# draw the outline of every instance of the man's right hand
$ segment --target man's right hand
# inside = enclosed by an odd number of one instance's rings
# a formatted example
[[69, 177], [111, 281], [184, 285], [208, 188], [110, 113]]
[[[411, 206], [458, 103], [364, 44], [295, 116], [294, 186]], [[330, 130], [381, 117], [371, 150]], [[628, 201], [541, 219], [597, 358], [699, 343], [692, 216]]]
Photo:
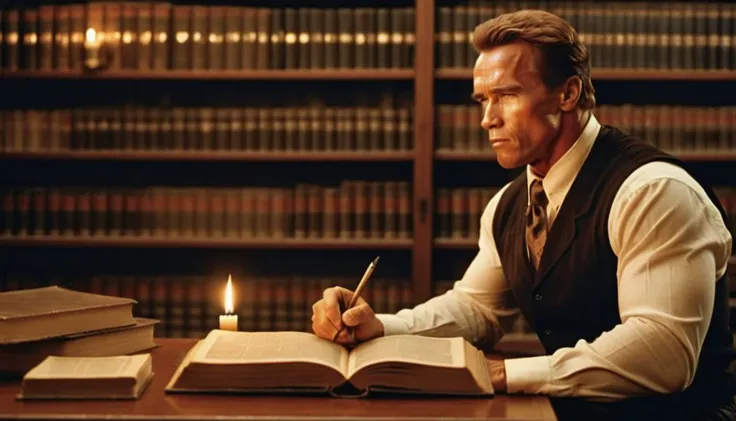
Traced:
[[325, 339], [332, 341], [337, 332], [342, 329], [334, 342], [346, 345], [354, 345], [384, 335], [384, 327], [369, 305], [363, 298], [359, 298], [355, 306], [341, 315], [340, 302], [349, 303], [353, 296], [353, 291], [340, 287], [332, 287], [324, 290], [322, 299], [313, 304], [312, 327], [316, 335]]

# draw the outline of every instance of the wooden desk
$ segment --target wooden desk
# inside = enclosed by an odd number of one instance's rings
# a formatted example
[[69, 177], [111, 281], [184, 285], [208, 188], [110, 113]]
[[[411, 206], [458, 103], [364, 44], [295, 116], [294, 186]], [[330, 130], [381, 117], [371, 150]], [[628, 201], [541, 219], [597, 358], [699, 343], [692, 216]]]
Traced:
[[165, 394], [164, 387], [189, 348], [196, 342], [191, 339], [156, 339], [160, 347], [153, 351], [154, 379], [140, 399], [135, 401], [17, 401], [15, 397], [19, 390], [19, 380], [0, 382], [0, 420], [48, 420], [83, 421], [104, 420], [167, 421], [227, 421], [288, 420], [295, 421], [338, 420], [342, 421], [355, 420], [365, 421], [370, 420], [505, 420], [529, 421], [536, 420], [557, 420], [547, 398], [539, 396], [524, 397], [499, 395], [489, 399], [468, 399], [446, 398], [437, 399], [393, 398], [352, 399], [325, 397], [301, 397], [222, 395], [199, 395]]

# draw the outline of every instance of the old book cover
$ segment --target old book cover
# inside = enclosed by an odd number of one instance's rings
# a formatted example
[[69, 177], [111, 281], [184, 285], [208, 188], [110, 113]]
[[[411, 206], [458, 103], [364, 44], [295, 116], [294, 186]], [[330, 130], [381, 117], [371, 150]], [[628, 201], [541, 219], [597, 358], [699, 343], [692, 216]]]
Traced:
[[0, 373], [16, 376], [23, 375], [43, 361], [47, 356], [86, 357], [119, 356], [149, 351], [157, 346], [154, 340], [154, 327], [159, 321], [154, 319], [136, 318], [136, 325], [79, 334], [70, 335], [55, 339], [23, 343], [0, 346]]
[[166, 392], [306, 393], [319, 393], [337, 396], [365, 396], [375, 393], [395, 393], [474, 396], [492, 396], [494, 391], [489, 378], [487, 362], [482, 352], [461, 338], [436, 338], [411, 335], [401, 335], [382, 337], [361, 344], [351, 350], [306, 332], [235, 332], [215, 330], [193, 347], [178, 368], [166, 388]]
[[100, 295], [76, 291], [57, 286], [44, 287], [0, 293], [0, 344], [20, 343], [118, 327], [134, 325], [135, 321], [131, 310], [136, 301], [128, 298]]
[[150, 353], [131, 356], [92, 357], [49, 357], [25, 375], [22, 382], [22, 389], [17, 398], [21, 400], [38, 399], [137, 399], [143, 393], [153, 377], [152, 366], [152, 359]]

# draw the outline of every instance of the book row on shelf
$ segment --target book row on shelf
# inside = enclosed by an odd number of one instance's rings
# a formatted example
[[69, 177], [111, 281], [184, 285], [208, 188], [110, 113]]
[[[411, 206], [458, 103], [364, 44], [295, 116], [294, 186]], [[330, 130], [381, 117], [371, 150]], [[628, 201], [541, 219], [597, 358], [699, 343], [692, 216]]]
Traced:
[[103, 65], [109, 69], [156, 70], [327, 69], [412, 68], [415, 42], [415, 10], [411, 8], [286, 8], [172, 4], [164, 2], [91, 2], [87, 4], [43, 4], [39, 6], [2, 10], [2, 48], [5, 52], [0, 70], [81, 70], [87, 53], [92, 49], [106, 61]]
[[[150, 108], [146, 107], [90, 108], [46, 110], [0, 110], [3, 129], [0, 133], [0, 151], [128, 150], [231, 151], [405, 151], [413, 149], [413, 134], [410, 108], [326, 107], [293, 108]], [[736, 107], [698, 107], [674, 105], [623, 105], [599, 105], [594, 112], [601, 123], [613, 125], [669, 151], [685, 153], [728, 151], [736, 148]], [[442, 104], [437, 107], [437, 149], [443, 151], [488, 151], [487, 135], [480, 125], [482, 110], [479, 106]]]
[[[111, 238], [132, 237], [220, 239], [410, 239], [414, 236], [411, 214], [411, 198], [408, 182], [368, 182], [357, 180], [343, 182], [337, 187], [298, 184], [294, 189], [280, 188], [194, 188], [154, 187], [145, 189], [29, 188], [16, 187], [2, 192], [2, 212], [0, 216], [0, 236], [6, 238], [20, 237]], [[438, 188], [436, 194], [434, 233], [436, 239], [477, 239], [480, 219], [487, 203], [498, 191], [499, 187], [463, 188]], [[736, 188], [719, 186], [714, 189], [730, 220], [730, 230], [736, 239]]]
[[[600, 123], [614, 126], [672, 153], [730, 152], [736, 149], [736, 107], [727, 106], [717, 107], [700, 107], [676, 105], [598, 105], [593, 112]], [[487, 132], [480, 125], [483, 110], [479, 105], [452, 105], [442, 104], [437, 107], [437, 149], [443, 151], [489, 151]]]
[[485, 207], [492, 197], [498, 192], [500, 188], [440, 188], [436, 189], [435, 210], [434, 237], [440, 239], [474, 239], [478, 237], [480, 230], [480, 220]]
[[[545, 9], [562, 17], [578, 30], [581, 40], [588, 49], [593, 68], [630, 69], [728, 70], [736, 68], [736, 39], [732, 38], [736, 23], [736, 8], [732, 3], [684, 2], [580, 2], [551, 0], [533, 2], [535, 6]], [[495, 2], [491, 4], [471, 1], [469, 5], [438, 8], [436, 34], [437, 64], [439, 68], [472, 68], [477, 56], [472, 46], [473, 30], [480, 23], [497, 15], [519, 9], [519, 2]]]
[[408, 151], [413, 149], [413, 127], [410, 107], [293, 107], [227, 108], [197, 107], [183, 108], [131, 107], [113, 108], [83, 108], [43, 110], [0, 110], [0, 151], [132, 150], [139, 151], [161, 150], [194, 151]]
[[[500, 188], [440, 188], [436, 190], [435, 222], [434, 227], [436, 239], [468, 240], [476, 242], [480, 229], [479, 221], [486, 205], [492, 196], [498, 192]], [[729, 219], [729, 229], [733, 237], [736, 238], [736, 187], [716, 186], [714, 190]]]
[[[298, 185], [293, 189], [259, 188], [188, 188], [154, 187], [146, 189], [106, 189], [14, 188], [2, 194], [2, 212], [0, 216], [0, 235], [4, 238], [28, 237], [73, 238], [129, 238], [133, 237], [213, 239], [411, 239], [413, 226], [410, 211], [411, 201], [407, 182], [384, 182], [345, 181], [338, 188], [310, 185]], [[463, 188], [438, 188], [436, 194], [434, 233], [436, 239], [477, 240], [481, 215], [490, 198], [499, 191], [499, 187]], [[736, 190], [732, 187], [715, 187], [715, 191], [730, 219], [729, 229], [736, 239]]]
[[360, 180], [346, 180], [335, 186], [299, 184], [292, 188], [215, 188], [181, 187], [120, 188], [16, 187], [2, 192], [2, 214], [0, 221], [0, 237], [83, 237], [111, 238], [132, 237], [222, 239], [389, 239], [412, 238], [411, 194], [408, 181], [371, 182]]
[[[156, 326], [156, 337], [201, 337], [218, 326], [218, 315], [223, 314], [222, 280], [195, 275], [136, 276], [124, 275], [102, 275], [83, 278], [48, 279], [22, 276], [10, 276], [0, 283], [0, 292], [56, 285], [74, 290], [133, 299], [137, 301], [133, 309], [137, 317], [156, 319], [161, 322]], [[311, 332], [312, 305], [321, 298], [324, 289], [334, 286], [354, 287], [357, 280], [343, 277], [314, 277], [300, 276], [274, 277], [254, 276], [241, 279], [234, 278], [235, 299], [234, 312], [238, 317], [240, 331], [278, 331], [291, 330]], [[371, 287], [366, 289], [363, 296], [377, 313], [392, 313], [413, 306], [411, 283], [405, 280], [395, 278], [375, 277], [371, 279]], [[438, 281], [434, 293], [441, 294], [451, 288], [454, 281]]]

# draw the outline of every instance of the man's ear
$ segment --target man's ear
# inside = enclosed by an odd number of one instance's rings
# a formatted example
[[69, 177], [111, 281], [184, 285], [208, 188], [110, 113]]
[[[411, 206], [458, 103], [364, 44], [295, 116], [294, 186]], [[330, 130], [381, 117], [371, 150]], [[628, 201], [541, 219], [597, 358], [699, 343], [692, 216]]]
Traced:
[[582, 80], [577, 76], [571, 76], [565, 81], [561, 87], [559, 102], [559, 106], [562, 111], [569, 112], [575, 108], [579, 100], [582, 89]]

